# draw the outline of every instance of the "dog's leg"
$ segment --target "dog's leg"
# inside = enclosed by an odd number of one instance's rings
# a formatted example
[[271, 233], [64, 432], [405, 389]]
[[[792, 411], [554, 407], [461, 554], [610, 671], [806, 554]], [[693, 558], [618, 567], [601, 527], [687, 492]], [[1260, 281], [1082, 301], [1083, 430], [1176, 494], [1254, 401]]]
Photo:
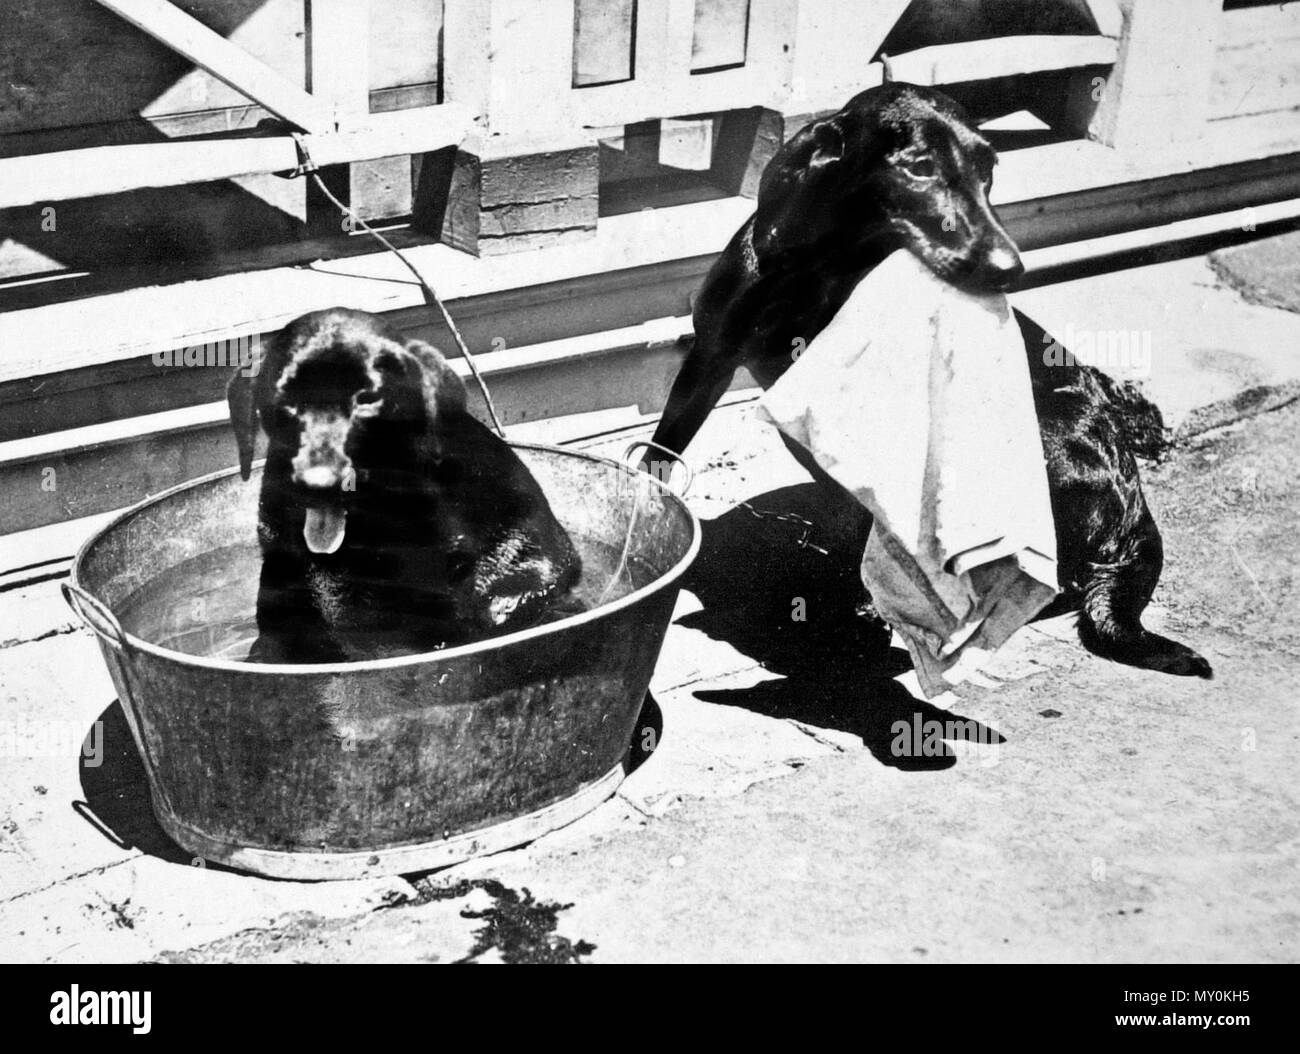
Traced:
[[250, 651], [247, 661], [255, 663], [329, 663], [346, 661], [346, 657], [316, 606], [304, 581], [305, 573], [300, 563], [281, 553], [265, 553], [260, 578], [256, 617], [259, 634]]
[[[716, 354], [710, 354], [698, 341], [688, 354], [673, 384], [664, 410], [653, 437], [655, 443], [679, 454], [684, 451], [732, 381], [738, 365]], [[643, 459], [643, 464], [654, 461], [654, 450], [649, 450]]]
[[1082, 607], [1079, 618], [1079, 638], [1090, 651], [1117, 662], [1176, 675], [1212, 678], [1212, 669], [1208, 661], [1187, 646], [1149, 631], [1141, 624], [1141, 615], [1153, 593], [1163, 567], [1162, 539], [1143, 498], [1140, 521], [1128, 536], [1116, 563], [1086, 563]]

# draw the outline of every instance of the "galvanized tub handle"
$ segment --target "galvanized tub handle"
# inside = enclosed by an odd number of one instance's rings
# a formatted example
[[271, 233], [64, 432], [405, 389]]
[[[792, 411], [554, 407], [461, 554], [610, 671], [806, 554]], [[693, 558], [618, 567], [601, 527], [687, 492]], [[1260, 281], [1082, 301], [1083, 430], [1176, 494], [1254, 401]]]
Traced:
[[651, 440], [642, 439], [632, 442], [626, 449], [624, 453], [624, 461], [631, 463], [633, 453], [642, 449], [653, 450], [664, 455], [683, 469], [684, 478], [680, 491], [674, 490], [666, 479], [659, 479], [658, 475], [653, 473], [646, 473], [657, 479], [681, 498], [690, 490], [695, 475], [688, 462], [679, 454], [666, 447]]
[[127, 650], [126, 635], [119, 622], [110, 609], [82, 588], [70, 581], [63, 581], [60, 586], [66, 602], [76, 615], [107, 643], [120, 653]]

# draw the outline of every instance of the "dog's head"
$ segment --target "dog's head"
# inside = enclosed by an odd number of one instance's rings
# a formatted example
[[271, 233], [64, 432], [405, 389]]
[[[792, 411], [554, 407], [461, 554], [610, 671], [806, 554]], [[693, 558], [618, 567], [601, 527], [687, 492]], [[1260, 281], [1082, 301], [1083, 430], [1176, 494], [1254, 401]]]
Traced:
[[941, 278], [974, 290], [1005, 290], [1024, 272], [1019, 253], [987, 198], [997, 154], [953, 100], [932, 89], [892, 82], [859, 94], [837, 113], [808, 125], [780, 150], [763, 174], [754, 222], [754, 247], [761, 264], [791, 251], [824, 251], [852, 255], [867, 250], [909, 249]]
[[286, 467], [293, 496], [305, 510], [304, 541], [314, 553], [334, 553], [343, 543], [348, 508], [372, 467], [393, 468], [392, 461], [418, 442], [423, 457], [438, 457], [437, 423], [441, 417], [465, 411], [465, 390], [459, 378], [437, 351], [423, 342], [407, 340], [381, 319], [361, 312], [337, 309], [301, 316], [268, 342], [253, 369], [237, 371], [226, 389], [244, 478], [249, 479], [259, 419], [268, 439], [268, 459]]

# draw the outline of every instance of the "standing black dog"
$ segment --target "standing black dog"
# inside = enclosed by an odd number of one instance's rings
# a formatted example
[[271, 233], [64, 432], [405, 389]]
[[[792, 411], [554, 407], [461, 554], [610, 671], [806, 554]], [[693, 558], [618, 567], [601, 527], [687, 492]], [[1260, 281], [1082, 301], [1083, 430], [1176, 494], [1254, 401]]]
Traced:
[[[974, 291], [1006, 290], [1024, 273], [1018, 250], [994, 213], [987, 196], [997, 155], [953, 100], [929, 88], [893, 83], [862, 92], [837, 113], [804, 128], [779, 150], [762, 175], [755, 214], [735, 235], [706, 278], [694, 309], [695, 340], [670, 393], [654, 442], [681, 453], [743, 364], [764, 388], [774, 383], [794, 361], [792, 350], [805, 346], [828, 324], [864, 275], [899, 248], [914, 252], [938, 277]], [[1140, 623], [1163, 566], [1162, 540], [1142, 493], [1135, 455], [1156, 456], [1164, 442], [1160, 411], [1135, 391], [1087, 365], [1047, 366], [1044, 353], [1052, 342], [1040, 327], [1017, 312], [1029, 359], [1057, 530], [1061, 602], [1081, 607], [1079, 630], [1086, 647], [1112, 660], [1178, 675], [1213, 676], [1209, 662], [1188, 647], [1148, 631]], [[820, 482], [835, 486], [803, 449], [788, 442], [792, 452]]]
[[263, 556], [257, 612], [259, 635], [249, 659], [262, 662], [331, 662], [429, 650], [528, 626], [563, 599], [580, 575], [580, 559], [534, 478], [509, 446], [467, 412], [464, 385], [440, 354], [426, 343], [405, 339], [385, 321], [363, 312], [335, 308], [302, 316], [270, 340], [255, 371], [237, 372], [227, 387], [243, 477], [249, 478], [259, 418], [269, 440], [259, 504], [259, 535]]

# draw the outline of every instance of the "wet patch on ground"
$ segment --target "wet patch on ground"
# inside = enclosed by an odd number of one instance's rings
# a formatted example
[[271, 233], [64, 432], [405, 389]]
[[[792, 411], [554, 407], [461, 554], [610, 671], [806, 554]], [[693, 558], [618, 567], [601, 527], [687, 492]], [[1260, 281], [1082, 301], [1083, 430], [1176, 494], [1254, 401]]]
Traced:
[[482, 920], [483, 924], [475, 933], [475, 944], [459, 962], [471, 963], [494, 950], [506, 964], [553, 964], [580, 963], [595, 950], [595, 945], [583, 940], [572, 940], [556, 933], [559, 913], [574, 905], [536, 900], [527, 887], [517, 891], [493, 879], [461, 880], [448, 888], [428, 885], [421, 889], [422, 900], [461, 900], [477, 889], [485, 892], [494, 900], [490, 907], [480, 910], [467, 907], [461, 910], [462, 917]]
[[1208, 256], [1209, 264], [1221, 281], [1236, 291], [1249, 303], [1300, 313], [1300, 230], [1286, 234], [1220, 250]]
[[391, 898], [366, 915], [347, 919], [325, 919], [308, 912], [266, 928], [253, 928], [190, 950], [164, 953], [157, 961], [173, 963], [374, 962], [546, 964], [582, 964], [596, 949], [595, 943], [559, 934], [560, 915], [574, 905], [537, 898], [526, 886], [517, 889], [495, 879], [463, 879], [444, 885], [427, 875], [412, 882], [413, 896]]

